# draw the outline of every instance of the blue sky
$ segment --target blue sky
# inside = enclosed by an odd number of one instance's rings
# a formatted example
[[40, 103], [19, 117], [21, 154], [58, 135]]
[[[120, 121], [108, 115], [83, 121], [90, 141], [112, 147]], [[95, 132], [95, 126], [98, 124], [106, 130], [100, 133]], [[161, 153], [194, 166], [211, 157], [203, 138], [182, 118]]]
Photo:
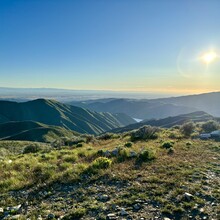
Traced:
[[220, 47], [220, 0], [214, 0], [132, 0], [87, 0], [0, 0], [0, 87], [37, 87], [100, 90], [135, 91], [170, 93], [194, 93], [219, 90], [219, 64], [218, 60], [207, 68], [202, 62], [195, 61], [198, 54], [213, 49], [217, 52]]

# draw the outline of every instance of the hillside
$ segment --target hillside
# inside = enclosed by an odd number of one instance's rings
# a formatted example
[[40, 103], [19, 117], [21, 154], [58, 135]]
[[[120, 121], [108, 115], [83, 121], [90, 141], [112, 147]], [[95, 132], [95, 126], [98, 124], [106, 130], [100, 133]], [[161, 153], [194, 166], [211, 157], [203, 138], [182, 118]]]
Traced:
[[142, 122], [136, 123], [126, 126], [122, 128], [113, 129], [112, 132], [119, 133], [129, 131], [135, 129], [137, 129], [145, 125], [155, 126], [157, 127], [170, 128], [173, 126], [177, 125], [181, 125], [188, 121], [199, 122], [203, 122], [214, 119], [214, 117], [206, 113], [201, 111], [197, 111], [192, 113], [180, 115], [172, 117], [169, 117], [162, 119], [146, 120]]
[[0, 123], [4, 123], [14, 121], [33, 121], [43, 123], [47, 125], [51, 125], [58, 126], [75, 131], [81, 133], [98, 134], [111, 129], [124, 126], [135, 122], [133, 119], [124, 114], [99, 113], [91, 111], [78, 107], [66, 105], [60, 103], [52, 100], [39, 99], [37, 100], [21, 103], [12, 102], [6, 101], [0, 101]]
[[146, 119], [159, 118], [163, 118], [171, 116], [175, 116], [180, 114], [184, 114], [192, 112], [197, 111], [197, 109], [192, 107], [187, 107], [180, 103], [181, 104], [174, 104], [166, 103], [162, 101], [146, 100], [123, 99], [108, 99], [104, 100], [99, 100], [79, 102], [71, 102], [70, 104], [78, 106], [92, 110], [100, 112], [120, 113], [124, 113], [134, 118]]
[[72, 138], [76, 135], [79, 135], [74, 132], [70, 130], [63, 128], [55, 126], [49, 126], [41, 123], [30, 121], [23, 121], [21, 122], [9, 122], [0, 124], [0, 140], [19, 140], [28, 141], [47, 142], [51, 142], [53, 141], [62, 139], [64, 137]]
[[161, 99], [157, 99], [154, 101], [160, 101], [171, 104], [180, 105], [180, 104], [187, 107], [191, 107], [196, 108], [200, 110], [204, 111], [214, 116], [219, 117], [220, 117], [220, 101], [219, 103], [220, 97], [220, 92], [213, 92], [211, 93], [206, 93], [197, 95], [193, 95], [177, 97], [165, 98]]
[[[50, 144], [10, 141], [0, 141], [0, 219], [37, 219], [90, 220], [95, 219], [99, 220], [132, 219], [137, 220], [146, 219], [171, 220], [190, 219], [210, 219], [217, 220], [220, 216], [219, 204], [220, 200], [220, 150], [219, 143], [212, 140], [203, 141], [184, 137], [179, 129], [175, 129], [178, 139], [172, 135], [174, 131], [170, 129], [161, 129], [157, 131], [152, 128], [156, 134], [152, 139], [149, 135], [150, 130], [135, 131], [123, 135], [119, 134], [103, 139], [99, 136], [85, 142], [79, 147], [75, 145], [65, 145], [60, 148], [55, 148]], [[139, 134], [138, 139], [134, 140], [131, 133]]]

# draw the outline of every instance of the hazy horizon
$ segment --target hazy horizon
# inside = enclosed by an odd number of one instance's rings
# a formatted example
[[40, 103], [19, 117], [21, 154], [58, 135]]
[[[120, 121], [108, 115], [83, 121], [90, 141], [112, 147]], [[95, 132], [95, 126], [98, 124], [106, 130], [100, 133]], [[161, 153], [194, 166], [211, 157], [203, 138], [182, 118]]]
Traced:
[[220, 92], [220, 91], [212, 91], [205, 93], [180, 94], [164, 93], [155, 93], [132, 91], [123, 91], [101, 90], [72, 90], [68, 89], [50, 88], [20, 88], [4, 87], [0, 87], [0, 100], [11, 100], [24, 101], [36, 99], [40, 98], [47, 99], [54, 99], [61, 102], [78, 101], [90, 100], [101, 99], [118, 99], [122, 98], [133, 99], [155, 99], [175, 97], [197, 95]]

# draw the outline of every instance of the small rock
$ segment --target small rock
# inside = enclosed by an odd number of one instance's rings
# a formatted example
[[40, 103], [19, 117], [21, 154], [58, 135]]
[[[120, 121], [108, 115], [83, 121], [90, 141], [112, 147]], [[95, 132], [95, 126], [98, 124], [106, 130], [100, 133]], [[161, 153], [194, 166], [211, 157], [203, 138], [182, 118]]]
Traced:
[[106, 150], [108, 151], [106, 151], [102, 154], [104, 154], [104, 156], [109, 157], [111, 155], [110, 151]]
[[114, 156], [118, 156], [119, 152], [119, 148], [115, 148], [115, 149], [111, 151], [111, 154]]
[[38, 220], [42, 220], [42, 218], [40, 214], [37, 219]]
[[191, 194], [186, 192], [184, 194], [184, 199], [188, 201], [190, 201], [195, 197]]
[[49, 214], [48, 214], [47, 218], [50, 219], [54, 219], [55, 217], [55, 215], [51, 213]]
[[204, 212], [204, 208], [200, 208], [199, 212], [200, 211], [202, 214]]
[[101, 195], [98, 197], [98, 201], [99, 200], [103, 202], [105, 202], [109, 200], [110, 198], [108, 195], [104, 194], [105, 195]]
[[20, 214], [18, 214], [13, 216], [9, 219], [15, 220], [20, 218]]
[[172, 220], [170, 218], [166, 217], [165, 216], [164, 220]]
[[123, 207], [120, 212], [120, 215], [123, 216], [127, 216], [128, 214], [128, 213]]
[[3, 213], [4, 213], [4, 209], [0, 207], [0, 214]]
[[137, 157], [137, 153], [135, 151], [131, 151], [130, 153], [130, 157], [135, 158], [133, 157]]
[[115, 214], [111, 213], [109, 214], [108, 214], [106, 219], [109, 220], [116, 220], [117, 218]]
[[141, 209], [143, 207], [141, 205], [137, 203], [138, 204], [136, 204], [132, 207], [137, 211]]

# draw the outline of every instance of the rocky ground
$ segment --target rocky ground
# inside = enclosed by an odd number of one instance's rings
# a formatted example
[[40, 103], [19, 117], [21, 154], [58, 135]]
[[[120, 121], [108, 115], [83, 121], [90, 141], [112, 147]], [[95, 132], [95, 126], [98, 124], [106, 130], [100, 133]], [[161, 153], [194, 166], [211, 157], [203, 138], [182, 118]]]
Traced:
[[[137, 155], [125, 160], [118, 160], [116, 149], [112, 147], [124, 140], [118, 139], [111, 141], [104, 141], [100, 146], [105, 143], [106, 148], [101, 152], [113, 161], [110, 167], [92, 175], [84, 172], [80, 174], [80, 178], [73, 181], [65, 181], [65, 174], [62, 181], [40, 182], [30, 186], [19, 187], [16, 191], [12, 189], [4, 191], [0, 194], [0, 219], [91, 219], [125, 219], [133, 219], [137, 220], [146, 219], [162, 219], [166, 220], [171, 219], [211, 219], [216, 220], [220, 219], [220, 146], [218, 142], [200, 141], [195, 140], [190, 142], [186, 140], [177, 141], [174, 145], [171, 153], [166, 149], [161, 149], [161, 140], [153, 140], [146, 143], [157, 148], [157, 157], [153, 160], [148, 161], [141, 163], [137, 163], [137, 158], [144, 141], [134, 143], [129, 149], [130, 152], [136, 152]], [[96, 150], [100, 153], [100, 148]], [[19, 159], [24, 156], [18, 156]]]

